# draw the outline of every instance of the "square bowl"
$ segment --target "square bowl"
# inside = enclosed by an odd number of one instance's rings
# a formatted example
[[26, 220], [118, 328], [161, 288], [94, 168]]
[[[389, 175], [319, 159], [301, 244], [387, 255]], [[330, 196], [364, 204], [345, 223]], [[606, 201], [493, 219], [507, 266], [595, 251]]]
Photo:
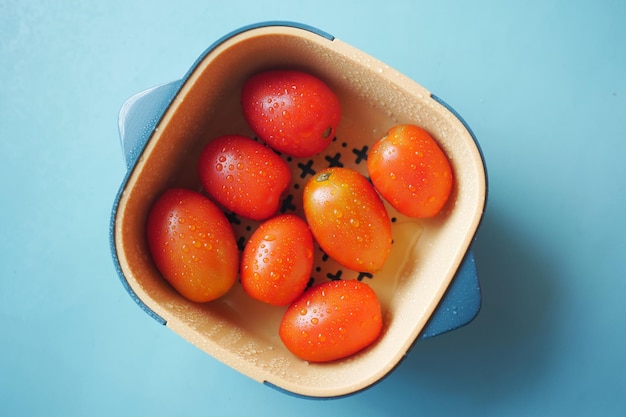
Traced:
[[[470, 322], [480, 307], [480, 293], [470, 248], [484, 211], [486, 199], [486, 175], [482, 154], [470, 129], [452, 109], [426, 89], [385, 64], [320, 30], [292, 22], [269, 22], [244, 27], [223, 37], [204, 52], [181, 80], [140, 93], [127, 101], [120, 114], [120, 129], [128, 170], [114, 203], [110, 230], [114, 263], [129, 294], [151, 316], [211, 356], [255, 380], [299, 396], [328, 398], [348, 395], [367, 388], [389, 373], [404, 357], [419, 337], [440, 333]], [[373, 345], [348, 358], [324, 364], [308, 363], [292, 355], [283, 345], [278, 335], [278, 325], [285, 309], [260, 303], [247, 296], [238, 282], [226, 296], [209, 303], [194, 303], [180, 296], [160, 275], [149, 254], [145, 235], [146, 217], [155, 199], [169, 187], [184, 187], [203, 192], [197, 173], [197, 158], [208, 141], [223, 134], [253, 135], [242, 114], [240, 100], [242, 84], [253, 74], [273, 67], [305, 70], [324, 80], [339, 97], [343, 116], [332, 144], [324, 152], [311, 158], [285, 158], [292, 169], [294, 180], [281, 211], [302, 215], [300, 200], [304, 184], [316, 170], [339, 165], [352, 168], [367, 176], [366, 151], [389, 127], [406, 122], [421, 126], [432, 134], [452, 162], [455, 184], [449, 202], [436, 218], [418, 220], [405, 217], [385, 203], [393, 222], [394, 247], [382, 271], [372, 275], [345, 270], [318, 250], [312, 278], [318, 283], [329, 279], [359, 279], [369, 284], [379, 296], [383, 310], [384, 323], [382, 335]], [[241, 246], [258, 223], [228, 214]]]

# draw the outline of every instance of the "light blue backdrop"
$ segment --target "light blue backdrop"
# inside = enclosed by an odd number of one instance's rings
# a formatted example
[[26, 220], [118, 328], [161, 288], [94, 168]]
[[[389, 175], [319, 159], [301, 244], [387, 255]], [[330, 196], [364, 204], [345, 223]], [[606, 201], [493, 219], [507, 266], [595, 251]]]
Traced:
[[[120, 1], [108, 2], [1, 0], [0, 7], [0, 416], [176, 416], [226, 415], [267, 416], [379, 415], [468, 416], [626, 416], [626, 227], [622, 221], [626, 208], [624, 156], [626, 149], [626, 3], [619, 1], [352, 1]], [[483, 287], [483, 307], [477, 319], [463, 329], [419, 343], [398, 369], [371, 389], [346, 399], [315, 401], [292, 398], [248, 379], [203, 353], [157, 323], [138, 308], [120, 285], [109, 252], [108, 230], [111, 205], [125, 171], [117, 129], [117, 114], [124, 100], [138, 91], [182, 77], [201, 52], [220, 36], [249, 23], [275, 19], [298, 21], [323, 29], [406, 74], [451, 104], [469, 122], [483, 149], [488, 167], [490, 191], [487, 212], [474, 248]]]

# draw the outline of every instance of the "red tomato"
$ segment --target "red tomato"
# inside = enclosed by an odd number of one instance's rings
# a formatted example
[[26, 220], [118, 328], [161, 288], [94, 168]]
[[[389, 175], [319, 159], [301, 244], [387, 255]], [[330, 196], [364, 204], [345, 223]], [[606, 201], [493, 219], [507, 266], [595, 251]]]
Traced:
[[237, 277], [239, 255], [234, 233], [225, 215], [214, 203], [204, 196], [191, 190], [174, 188], [164, 192], [152, 206], [147, 219], [147, 240], [150, 252], [157, 267], [167, 281], [182, 295], [191, 301], [206, 302], [222, 297], [233, 285]]
[[315, 238], [325, 253], [347, 268], [361, 272], [375, 272], [381, 269], [390, 251], [392, 242], [391, 223], [382, 201], [373, 187], [363, 175], [351, 169], [338, 167], [332, 167], [321, 171], [309, 180], [305, 186], [303, 194], [303, 204], [305, 215]]
[[399, 212], [409, 217], [422, 218], [433, 217], [439, 213], [448, 199], [453, 185], [453, 174], [449, 160], [437, 143], [427, 131], [417, 126], [411, 125], [399, 125], [392, 128], [379, 140], [372, 147], [368, 155], [367, 165], [372, 182], [379, 193]]
[[294, 301], [305, 289], [309, 281], [313, 262], [313, 238], [307, 224], [300, 218], [294, 215], [280, 215], [264, 222], [256, 229], [246, 244], [243, 252], [240, 271], [242, 287], [251, 297], [269, 304], [280, 306], [286, 305]]
[[307, 157], [317, 154], [326, 148], [334, 138], [341, 116], [341, 109], [339, 99], [331, 89], [320, 79], [308, 73], [292, 70], [273, 70], [256, 74], [249, 78], [243, 86], [241, 103], [244, 115], [250, 126], [257, 136], [276, 150], [295, 157]]
[[382, 329], [382, 315], [380, 303], [375, 293], [368, 285], [357, 280], [326, 281], [308, 290], [289, 307], [283, 317], [279, 329], [279, 335], [287, 349], [301, 359], [313, 362], [325, 362], [344, 358], [357, 352], [368, 346], [378, 338]]
[[290, 185], [291, 179], [291, 172], [286, 162], [282, 159], [271, 149], [247, 137], [236, 135], [229, 135], [215, 138], [207, 144], [200, 155], [198, 169], [201, 181], [208, 194], [227, 209], [241, 216], [254, 220], [262, 220], [268, 218], [277, 212], [280, 206], [282, 197]]

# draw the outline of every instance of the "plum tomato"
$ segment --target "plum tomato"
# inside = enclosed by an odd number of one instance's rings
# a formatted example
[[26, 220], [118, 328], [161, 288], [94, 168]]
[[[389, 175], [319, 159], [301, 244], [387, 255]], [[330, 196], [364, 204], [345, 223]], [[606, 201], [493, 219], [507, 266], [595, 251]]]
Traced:
[[336, 280], [322, 283], [309, 289], [286, 310], [279, 327], [279, 336], [288, 350], [301, 359], [313, 362], [326, 362], [344, 358], [360, 351], [374, 342], [379, 336], [382, 330], [382, 310], [378, 297], [371, 287], [357, 280]]
[[195, 302], [206, 302], [214, 300], [227, 293], [237, 279], [239, 254], [233, 230], [225, 215], [216, 204], [203, 195], [194, 191], [180, 188], [173, 188], [165, 191], [156, 201], [151, 208], [147, 219], [146, 234], [149, 250], [157, 268], [166, 280], [184, 297]]
[[257, 221], [267, 219], [278, 211], [283, 197], [291, 182], [291, 171], [287, 163], [270, 148], [250, 138], [239, 135], [225, 135], [214, 139], [207, 144], [202, 151], [199, 159], [198, 170], [202, 184], [208, 194], [225, 208], [243, 217]]
[[383, 203], [370, 182], [362, 175], [353, 169], [341, 167], [331, 167], [318, 172], [306, 183], [303, 193], [303, 207], [307, 221], [316, 240], [324, 252], [343, 266], [358, 272], [376, 272], [382, 268], [391, 248], [392, 240], [391, 221]]
[[371, 181], [378, 192], [399, 212], [407, 216], [415, 218], [428, 218], [437, 215], [441, 210], [449, 198], [454, 181], [452, 169], [448, 158], [431, 135], [424, 129], [414, 125], [405, 124], [392, 127], [386, 134], [373, 145], [368, 154], [367, 165]]
[[248, 240], [244, 248], [241, 261], [240, 276], [242, 286], [248, 295], [255, 299], [272, 305], [281, 306], [289, 304], [302, 294], [310, 280], [314, 254], [313, 238], [306, 222], [296, 215], [287, 214], [274, 217], [260, 224]]
[[309, 157], [321, 152], [333, 141], [341, 116], [341, 107], [338, 97], [322, 80], [312, 74], [295, 70], [269, 70], [251, 76], [245, 83], [242, 90], [241, 101], [243, 113], [250, 127], [259, 138], [276, 150], [294, 157]]

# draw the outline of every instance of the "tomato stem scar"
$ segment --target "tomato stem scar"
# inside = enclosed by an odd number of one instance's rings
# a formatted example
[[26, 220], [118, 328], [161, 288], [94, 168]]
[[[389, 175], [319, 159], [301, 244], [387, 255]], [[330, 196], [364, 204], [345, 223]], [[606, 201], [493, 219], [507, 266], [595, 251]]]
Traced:
[[330, 172], [326, 172], [321, 174], [316, 177], [316, 181], [319, 182], [327, 181], [329, 177], [330, 177], [332, 173]]

